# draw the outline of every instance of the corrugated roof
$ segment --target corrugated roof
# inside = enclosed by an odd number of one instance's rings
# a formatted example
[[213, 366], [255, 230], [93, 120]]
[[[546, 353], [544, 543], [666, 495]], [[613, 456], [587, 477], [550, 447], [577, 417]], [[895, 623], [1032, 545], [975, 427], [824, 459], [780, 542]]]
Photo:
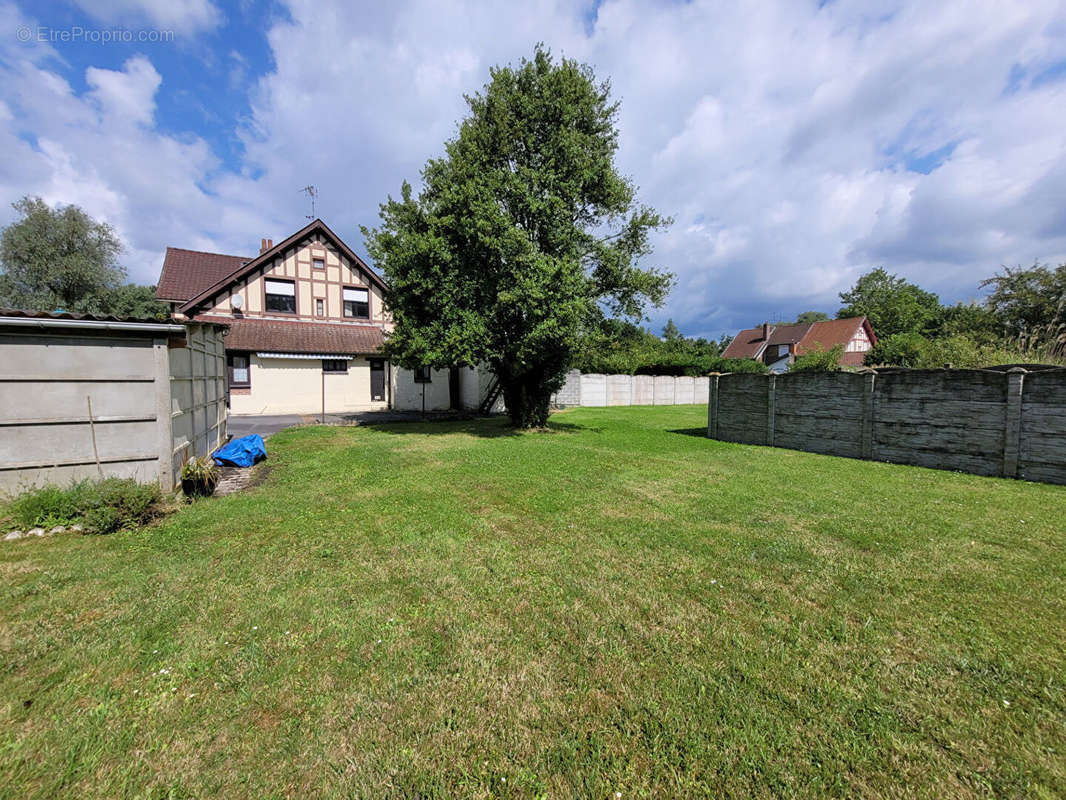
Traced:
[[[325, 353], [342, 355], [351, 354], [374, 354], [380, 351], [384, 343], [383, 331], [379, 326], [369, 325], [245, 319], [227, 319], [230, 330], [225, 342], [226, 350], [267, 351], [283, 353]], [[213, 317], [205, 315], [196, 316], [196, 321], [214, 321]]]
[[[64, 320], [110, 322], [158, 324], [179, 324], [170, 319], [146, 318], [105, 315], [95, 315], [91, 314], [60, 311], [51, 312], [0, 308], [0, 317], [30, 318]], [[202, 320], [223, 325], [228, 324], [223, 320]]]
[[252, 258], [168, 247], [156, 291], [157, 299], [185, 302], [244, 266]]

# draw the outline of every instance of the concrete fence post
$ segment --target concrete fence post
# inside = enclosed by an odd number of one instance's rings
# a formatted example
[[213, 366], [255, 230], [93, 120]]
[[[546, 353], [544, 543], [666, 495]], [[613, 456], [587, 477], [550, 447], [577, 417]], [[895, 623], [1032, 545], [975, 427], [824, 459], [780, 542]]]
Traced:
[[767, 419], [766, 445], [770, 446], [774, 446], [775, 434], [775, 407], [776, 375], [770, 374], [768, 377]]
[[708, 408], [708, 437], [714, 439], [718, 439], [718, 405], [719, 375], [715, 374], [709, 377]]
[[1017, 478], [1021, 436], [1022, 406], [1024, 379], [1027, 372], [1024, 368], [1015, 367], [1007, 371], [1006, 378], [1006, 403], [1003, 466], [1002, 471], [1003, 477]]
[[155, 338], [153, 342], [155, 417], [158, 460], [158, 483], [161, 489], [166, 492], [173, 490], [177, 482], [174, 475], [171, 397], [171, 382], [167, 338]]
[[868, 460], [873, 458], [874, 395], [876, 373], [871, 372], [864, 375], [862, 407], [861, 438], [861, 458]]

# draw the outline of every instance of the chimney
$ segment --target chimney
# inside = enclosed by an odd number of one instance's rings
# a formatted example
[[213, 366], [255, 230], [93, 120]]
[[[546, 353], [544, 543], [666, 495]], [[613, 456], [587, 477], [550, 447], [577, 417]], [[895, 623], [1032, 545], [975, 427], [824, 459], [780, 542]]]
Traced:
[[770, 327], [768, 322], [764, 322], [762, 326], [762, 337], [763, 341], [768, 340], [770, 333]]
[[272, 239], [263, 238], [261, 240], [261, 244], [260, 255], [273, 247]]

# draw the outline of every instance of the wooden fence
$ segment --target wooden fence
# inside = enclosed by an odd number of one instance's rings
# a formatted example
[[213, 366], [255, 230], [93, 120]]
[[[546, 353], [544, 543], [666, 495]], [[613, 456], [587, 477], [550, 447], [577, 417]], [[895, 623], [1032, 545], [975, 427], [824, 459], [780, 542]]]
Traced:
[[900, 370], [858, 373], [801, 373], [781, 375], [728, 374], [710, 377], [708, 436], [720, 440], [781, 447], [842, 456], [1066, 484], [1066, 369], [1028, 370], [1018, 367], [1007, 369], [973, 370]]

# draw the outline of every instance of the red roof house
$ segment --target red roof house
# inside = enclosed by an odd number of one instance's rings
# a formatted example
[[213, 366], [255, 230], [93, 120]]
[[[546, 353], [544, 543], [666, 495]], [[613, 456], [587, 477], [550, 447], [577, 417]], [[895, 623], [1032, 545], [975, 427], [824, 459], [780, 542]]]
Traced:
[[838, 345], [842, 346], [844, 351], [840, 361], [841, 366], [862, 366], [866, 352], [878, 341], [868, 319], [863, 316], [834, 320], [796, 324], [774, 325], [767, 323], [755, 328], [742, 330], [733, 339], [722, 354], [724, 358], [748, 358], [763, 361], [773, 372], [785, 372], [797, 357], [818, 350], [829, 350]]

